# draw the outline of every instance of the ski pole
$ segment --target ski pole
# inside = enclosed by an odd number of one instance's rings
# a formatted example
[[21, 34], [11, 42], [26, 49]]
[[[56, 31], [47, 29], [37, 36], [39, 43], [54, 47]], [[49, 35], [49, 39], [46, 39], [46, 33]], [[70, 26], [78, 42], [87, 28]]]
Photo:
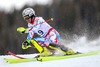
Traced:
[[26, 59], [24, 57], [18, 56], [15, 54], [9, 51], [7, 53], [17, 58], [22, 59]]
[[51, 19], [46, 20], [46, 22], [49, 22], [54, 20], [54, 18], [49, 18]]
[[[41, 24], [47, 22], [47, 23], [54, 20], [54, 18], [50, 18], [50, 19], [44, 21], [46, 22], [39, 23]], [[38, 25], [40, 25], [38, 24], [37, 23], [34, 27]]]

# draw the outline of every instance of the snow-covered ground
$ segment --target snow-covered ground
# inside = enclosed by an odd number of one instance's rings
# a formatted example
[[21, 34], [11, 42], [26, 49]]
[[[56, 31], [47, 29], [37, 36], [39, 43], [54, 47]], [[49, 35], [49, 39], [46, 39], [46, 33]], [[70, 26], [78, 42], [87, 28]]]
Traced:
[[[4, 59], [5, 58], [10, 57], [8, 58], [13, 58], [13, 57], [9, 55], [1, 56], [0, 57], [0, 67], [100, 67], [100, 53], [97, 55], [88, 56], [82, 57], [74, 58], [59, 60], [51, 61], [41, 62], [37, 62], [39, 61], [35, 62], [34, 61], [32, 62], [27, 62], [14, 64], [10, 64], [5, 62]], [[83, 37], [78, 40], [74, 42], [69, 43], [69, 45], [67, 45], [77, 51], [86, 52], [97, 50], [100, 50], [100, 39], [99, 39], [92, 41], [88, 42], [90, 41], [87, 41], [85, 37]], [[20, 55], [27, 58], [29, 57], [33, 57], [37, 54], [29, 54], [25, 55]]]
[[[26, 62], [22, 63], [10, 64], [5, 62], [4, 59], [4, 58], [11, 57], [13, 56], [0, 56], [0, 67], [100, 67], [100, 54], [96, 55], [90, 56], [75, 58], [66, 59], [60, 60], [51, 61], [41, 62], [36, 61], [38, 62]], [[22, 55], [20, 56], [28, 57], [32, 57], [35, 55], [30, 54], [32, 55]]]

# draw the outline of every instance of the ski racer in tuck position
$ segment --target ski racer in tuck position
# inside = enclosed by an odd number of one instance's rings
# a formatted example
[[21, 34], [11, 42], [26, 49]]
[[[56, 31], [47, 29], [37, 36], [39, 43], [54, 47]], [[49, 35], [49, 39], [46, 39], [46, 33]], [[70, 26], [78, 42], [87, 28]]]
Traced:
[[[17, 31], [21, 33], [28, 33], [27, 38], [22, 44], [22, 49], [28, 49], [30, 46], [31, 40], [33, 39], [38, 42], [40, 46], [41, 46], [43, 50], [40, 54], [39, 56], [49, 56], [54, 54], [55, 53], [48, 50], [46, 49], [50, 46], [54, 46], [52, 47], [58, 48], [66, 53], [64, 54], [67, 55], [72, 55], [76, 53], [71, 49], [68, 48], [61, 44], [60, 43], [60, 36], [58, 32], [45, 21], [42, 17], [38, 17], [35, 15], [35, 11], [31, 8], [27, 8], [23, 10], [22, 15], [24, 19], [25, 19], [28, 24], [28, 28], [20, 27], [17, 28]], [[40, 37], [33, 38], [35, 33], [39, 35]], [[38, 50], [40, 49], [38, 48], [37, 48]]]

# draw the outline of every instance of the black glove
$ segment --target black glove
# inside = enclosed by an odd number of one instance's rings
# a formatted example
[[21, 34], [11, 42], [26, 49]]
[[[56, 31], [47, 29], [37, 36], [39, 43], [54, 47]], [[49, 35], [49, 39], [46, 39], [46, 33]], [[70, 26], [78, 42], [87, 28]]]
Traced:
[[22, 49], [27, 49], [32, 46], [30, 45], [28, 40], [27, 40], [23, 42], [22, 45]]

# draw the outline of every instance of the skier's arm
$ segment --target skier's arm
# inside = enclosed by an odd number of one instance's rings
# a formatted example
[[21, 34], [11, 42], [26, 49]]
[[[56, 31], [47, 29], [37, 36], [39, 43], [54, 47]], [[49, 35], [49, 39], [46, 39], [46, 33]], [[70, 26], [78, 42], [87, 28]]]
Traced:
[[32, 31], [28, 31], [28, 35], [26, 40], [22, 43], [22, 49], [29, 49], [27, 48], [31, 47], [30, 42], [34, 35], [34, 32]]

